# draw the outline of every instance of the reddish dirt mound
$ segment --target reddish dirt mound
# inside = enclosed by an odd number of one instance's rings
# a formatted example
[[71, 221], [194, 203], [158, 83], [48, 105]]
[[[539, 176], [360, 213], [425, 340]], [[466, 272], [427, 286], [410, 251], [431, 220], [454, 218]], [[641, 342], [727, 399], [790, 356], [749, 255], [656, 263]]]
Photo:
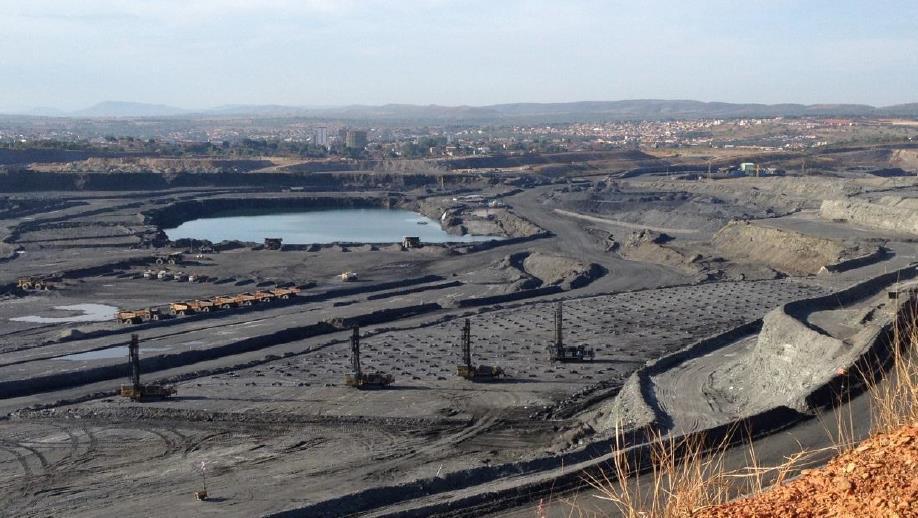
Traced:
[[918, 426], [907, 426], [888, 434], [879, 435], [864, 442], [851, 451], [836, 458], [823, 468], [805, 471], [799, 478], [759, 495], [706, 510], [697, 516], [733, 518], [738, 517], [814, 517], [818, 516], [861, 517], [918, 517]]

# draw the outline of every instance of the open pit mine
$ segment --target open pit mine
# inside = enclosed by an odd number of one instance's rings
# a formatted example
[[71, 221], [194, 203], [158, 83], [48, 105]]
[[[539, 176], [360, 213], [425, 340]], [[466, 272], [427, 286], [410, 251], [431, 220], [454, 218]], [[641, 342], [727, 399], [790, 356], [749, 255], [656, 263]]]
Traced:
[[918, 180], [913, 176], [881, 177], [862, 171], [747, 177], [706, 176], [707, 165], [682, 164], [677, 172], [624, 159], [620, 168], [545, 173], [504, 170], [382, 174], [358, 171], [179, 174], [164, 183], [156, 173], [9, 172], [0, 178], [0, 515], [17, 516], [158, 516], [475, 516], [531, 508], [541, 499], [583, 490], [583, 474], [607, 462], [613, 445], [642, 454], [649, 434], [676, 437], [704, 433], [716, 438], [737, 425], [760, 437], [794, 428], [833, 404], [840, 389], [858, 386], [857, 371], [882, 370], [896, 316], [913, 311], [918, 284]]

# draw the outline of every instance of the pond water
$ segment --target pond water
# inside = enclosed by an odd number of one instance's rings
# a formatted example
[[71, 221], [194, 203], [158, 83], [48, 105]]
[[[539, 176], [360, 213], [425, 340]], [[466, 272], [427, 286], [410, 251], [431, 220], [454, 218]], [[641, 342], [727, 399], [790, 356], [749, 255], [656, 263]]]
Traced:
[[63, 323], [86, 322], [99, 322], [114, 319], [116, 313], [118, 309], [115, 307], [99, 304], [85, 303], [87, 304], [80, 304], [54, 307], [53, 310], [60, 312], [71, 313], [67, 316], [51, 317], [33, 315], [11, 318], [12, 321], [37, 323]]
[[169, 239], [174, 241], [182, 238], [205, 239], [215, 243], [226, 240], [237, 240], [251, 242], [262, 242], [267, 237], [281, 237], [285, 244], [318, 244], [338, 242], [365, 243], [389, 243], [400, 242], [404, 236], [419, 236], [422, 243], [463, 242], [484, 241], [502, 238], [494, 236], [451, 235], [445, 232], [438, 222], [417, 213], [405, 210], [378, 209], [339, 209], [293, 212], [276, 212], [254, 211], [215, 214], [215, 216], [188, 221], [173, 229], [164, 229]]

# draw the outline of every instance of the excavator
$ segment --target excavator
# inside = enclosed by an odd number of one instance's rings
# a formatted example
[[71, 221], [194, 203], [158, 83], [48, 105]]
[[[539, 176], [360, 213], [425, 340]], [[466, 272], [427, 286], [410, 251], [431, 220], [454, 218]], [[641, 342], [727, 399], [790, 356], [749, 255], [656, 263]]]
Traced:
[[393, 383], [394, 379], [392, 375], [379, 372], [364, 372], [361, 367], [360, 358], [359, 327], [355, 326], [352, 332], [351, 342], [352, 362], [352, 374], [345, 375], [345, 384], [360, 389], [379, 389], [384, 388]]
[[458, 376], [471, 381], [493, 381], [498, 379], [504, 375], [504, 371], [499, 367], [495, 367], [484, 365], [473, 366], [471, 356], [471, 343], [470, 320], [465, 318], [462, 333], [462, 355], [463, 363], [457, 366], [457, 372]]

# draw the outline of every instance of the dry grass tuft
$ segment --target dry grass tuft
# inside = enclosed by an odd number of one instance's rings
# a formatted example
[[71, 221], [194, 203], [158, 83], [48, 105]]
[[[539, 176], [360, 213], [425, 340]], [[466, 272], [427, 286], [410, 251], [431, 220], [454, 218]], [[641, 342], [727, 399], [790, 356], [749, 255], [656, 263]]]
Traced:
[[888, 432], [902, 426], [918, 424], [918, 308], [907, 317], [897, 322], [893, 332], [893, 350], [892, 366], [886, 377], [887, 382], [883, 383], [867, 378], [872, 401], [871, 429], [873, 434]]

